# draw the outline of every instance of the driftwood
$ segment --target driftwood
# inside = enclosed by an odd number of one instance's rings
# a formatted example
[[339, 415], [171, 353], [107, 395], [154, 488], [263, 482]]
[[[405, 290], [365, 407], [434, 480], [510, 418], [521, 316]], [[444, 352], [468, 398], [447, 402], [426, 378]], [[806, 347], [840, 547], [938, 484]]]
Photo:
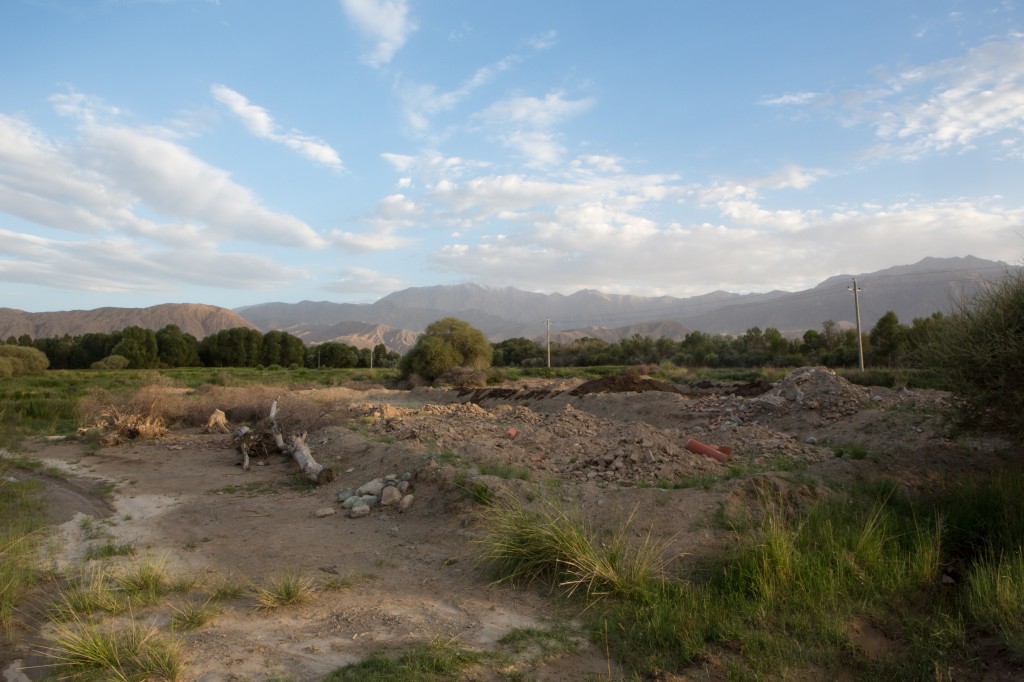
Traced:
[[211, 433], [215, 431], [222, 433], [229, 433], [231, 432], [227, 424], [227, 419], [225, 413], [219, 409], [215, 409], [213, 413], [210, 416], [206, 425], [203, 429], [205, 433]]
[[263, 457], [271, 452], [276, 451], [292, 458], [298, 465], [304, 476], [318, 485], [333, 481], [334, 477], [333, 469], [319, 464], [312, 455], [305, 441], [307, 434], [290, 436], [286, 441], [276, 421], [278, 402], [276, 399], [272, 402], [268, 418], [271, 428], [270, 433], [259, 433], [244, 425], [233, 432], [233, 440], [241, 455], [243, 469], [248, 471], [251, 457]]

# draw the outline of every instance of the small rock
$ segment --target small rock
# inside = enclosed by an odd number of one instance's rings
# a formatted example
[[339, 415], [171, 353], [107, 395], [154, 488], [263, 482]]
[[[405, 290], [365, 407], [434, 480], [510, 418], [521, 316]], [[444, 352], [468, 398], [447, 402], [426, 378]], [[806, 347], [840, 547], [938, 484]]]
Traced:
[[410, 486], [409, 481], [405, 480], [401, 480], [397, 486], [398, 491], [403, 494], [407, 492]]
[[516, 438], [518, 434], [518, 430], [513, 427], [509, 427], [505, 432], [505, 437], [511, 440]]
[[370, 507], [364, 503], [359, 503], [351, 508], [349, 515], [352, 518], [358, 518], [369, 515], [370, 511]]
[[874, 395], [871, 399], [872, 401], [877, 403], [882, 401], [883, 400], [882, 396], [878, 395]]
[[371, 495], [379, 495], [384, 486], [384, 479], [378, 478], [366, 483], [357, 490], [357, 494], [362, 496]]
[[951, 585], [956, 583], [954, 582], [956, 582], [954, 578], [947, 574], [943, 574], [942, 579], [942, 583]]
[[334, 507], [324, 507], [319, 509], [314, 512], [314, 516], [318, 518], [322, 518], [334, 515], [338, 512]]
[[375, 506], [378, 502], [379, 498], [375, 495], [364, 495], [359, 498], [359, 502], [357, 504], [361, 503], [371, 507]]
[[342, 507], [345, 509], [351, 509], [353, 506], [361, 501], [361, 498], [358, 496], [353, 494], [346, 498], [342, 503]]
[[813, 436], [809, 436], [805, 439], [805, 443], [808, 444], [813, 445], [817, 443], [817, 438]]
[[403, 496], [399, 504], [399, 511], [404, 512], [411, 506], [414, 500], [414, 494], [408, 494]]
[[401, 475], [400, 480], [406, 482], [410, 481], [414, 475], [410, 472], [406, 472]]
[[336, 498], [338, 502], [345, 502], [349, 498], [355, 495], [354, 491], [350, 489], [345, 489], [338, 493], [337, 498]]
[[392, 506], [399, 503], [403, 497], [401, 493], [395, 486], [391, 486], [384, 488], [381, 494], [380, 504], [385, 507]]
[[385, 482], [395, 482], [398, 480], [398, 476], [395, 474], [388, 474], [385, 478]]

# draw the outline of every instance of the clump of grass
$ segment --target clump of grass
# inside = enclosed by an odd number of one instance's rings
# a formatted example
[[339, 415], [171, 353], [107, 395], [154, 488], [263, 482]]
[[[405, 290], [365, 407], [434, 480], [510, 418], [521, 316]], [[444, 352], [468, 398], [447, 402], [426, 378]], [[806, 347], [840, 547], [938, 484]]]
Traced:
[[261, 610], [271, 610], [282, 607], [300, 604], [310, 600], [315, 592], [315, 583], [310, 577], [296, 574], [289, 574], [271, 579], [267, 587], [256, 587], [257, 607]]
[[78, 524], [83, 533], [83, 537], [87, 540], [110, 539], [112, 535], [107, 528], [100, 525], [93, 517], [83, 516]]
[[111, 631], [94, 624], [74, 621], [60, 624], [53, 631], [53, 644], [43, 651], [54, 661], [53, 666], [63, 679], [80, 681], [95, 680], [116, 680], [124, 682], [141, 682], [151, 680], [165, 680], [171, 682], [181, 679], [184, 673], [184, 658], [177, 643], [160, 634], [156, 628], [143, 626], [133, 621], [129, 626], [121, 630]]
[[542, 659], [564, 653], [577, 651], [580, 644], [579, 640], [570, 629], [563, 625], [544, 629], [532, 627], [516, 628], [507, 633], [497, 641], [498, 645], [514, 654], [522, 654], [528, 651], [536, 652], [535, 658]]
[[322, 682], [404, 682], [410, 680], [421, 682], [438, 682], [457, 679], [460, 673], [483, 658], [482, 654], [467, 650], [456, 642], [436, 640], [427, 644], [423, 644], [404, 654], [394, 657], [382, 652], [375, 653], [358, 663], [349, 665], [339, 669], [324, 678]]
[[223, 576], [210, 587], [213, 600], [224, 601], [238, 598], [245, 594], [247, 590], [247, 586], [241, 581], [230, 576]]
[[175, 630], [196, 630], [204, 625], [219, 612], [218, 608], [212, 604], [212, 598], [200, 603], [190, 600], [177, 607], [173, 607], [174, 612], [171, 617], [171, 627]]
[[966, 592], [967, 608], [974, 621], [989, 631], [997, 634], [1006, 646], [1018, 656], [1024, 655], [1024, 549], [1019, 549], [1008, 555], [991, 557], [975, 563], [967, 577]]
[[327, 578], [321, 584], [322, 589], [330, 591], [340, 591], [350, 589], [358, 585], [373, 579], [373, 576], [369, 574], [356, 572], [348, 572], [344, 574]]
[[571, 594], [581, 591], [591, 597], [608, 595], [623, 596], [644, 594], [660, 577], [666, 564], [664, 548], [653, 543], [649, 535], [639, 544], [629, 542], [628, 531], [631, 519], [607, 542], [597, 542], [588, 526], [582, 519], [550, 504], [544, 505], [537, 511], [525, 509], [513, 496], [505, 496], [482, 512], [485, 530], [481, 541], [484, 560], [500, 582], [518, 585], [539, 581], [551, 583]]
[[108, 571], [95, 568], [81, 570], [79, 574], [70, 578], [65, 586], [60, 589], [49, 610], [49, 618], [56, 622], [73, 622], [82, 616], [101, 612], [116, 614], [126, 611], [130, 605], [129, 601], [120, 590]]
[[154, 604], [170, 591], [171, 583], [165, 565], [162, 561], [146, 560], [125, 568], [116, 578], [116, 582], [119, 588], [133, 604], [140, 605]]
[[859, 444], [846, 444], [842, 445], [834, 445], [832, 448], [837, 457], [845, 457], [854, 460], [860, 460], [864, 459], [868, 456], [869, 450], [866, 446]]

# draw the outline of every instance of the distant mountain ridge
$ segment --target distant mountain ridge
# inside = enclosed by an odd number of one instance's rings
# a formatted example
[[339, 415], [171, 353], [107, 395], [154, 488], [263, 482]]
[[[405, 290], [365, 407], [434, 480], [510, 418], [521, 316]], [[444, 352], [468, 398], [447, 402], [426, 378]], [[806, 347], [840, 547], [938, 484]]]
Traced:
[[9, 308], [0, 308], [0, 341], [13, 336], [17, 337], [27, 334], [33, 338], [63, 337], [66, 333], [73, 336], [94, 332], [108, 333], [132, 326], [158, 330], [169, 324], [177, 325], [181, 330], [200, 339], [224, 329], [236, 327], [257, 328], [253, 324], [229, 309], [203, 304], [162, 304], [146, 308], [128, 308], [106, 307], [89, 310], [31, 313]]
[[[240, 308], [237, 312], [264, 330], [281, 328], [302, 336], [308, 324], [320, 328], [347, 322], [375, 323], [417, 332], [440, 317], [456, 316], [481, 329], [493, 341], [522, 336], [534, 339], [545, 338], [545, 319], [552, 319], [552, 340], [569, 341], [586, 336], [612, 341], [638, 334], [682, 339], [691, 330], [739, 335], [751, 327], [774, 327], [793, 337], [809, 329], [820, 329], [823, 322], [831, 319], [843, 326], [852, 326], [855, 318], [854, 301], [849, 287], [855, 277], [860, 290], [862, 326], [869, 330], [884, 313], [892, 309], [904, 323], [939, 312], [949, 313], [957, 299], [975, 294], [986, 283], [996, 281], [1018, 267], [968, 256], [951, 258], [926, 258], [916, 264], [898, 266], [872, 273], [832, 276], [811, 289], [798, 292], [775, 291], [761, 294], [738, 294], [720, 291], [688, 298], [613, 295], [585, 289], [569, 295], [527, 292], [510, 287], [494, 288], [473, 284], [445, 285], [410, 288], [395, 292], [371, 304], [343, 304], [327, 302], [269, 303]], [[310, 341], [322, 333], [309, 329]]]

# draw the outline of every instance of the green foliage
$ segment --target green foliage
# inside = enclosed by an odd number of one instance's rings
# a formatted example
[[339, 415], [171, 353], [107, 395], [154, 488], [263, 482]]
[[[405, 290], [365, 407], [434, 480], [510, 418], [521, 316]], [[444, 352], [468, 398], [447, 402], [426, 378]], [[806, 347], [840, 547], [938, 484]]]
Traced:
[[394, 657], [382, 652], [372, 654], [361, 662], [340, 668], [324, 678], [322, 682], [441, 682], [458, 678], [460, 672], [482, 658], [481, 654], [466, 650], [455, 642], [438, 640], [431, 643], [421, 645], [404, 654]]
[[11, 626], [15, 605], [38, 579], [36, 556], [45, 520], [41, 485], [35, 481], [18, 481], [8, 462], [0, 459], [0, 636]]
[[1002, 430], [1019, 437], [1024, 435], [1024, 272], [1018, 271], [969, 300], [961, 302], [957, 311], [934, 329], [921, 351], [924, 362], [938, 371], [963, 400], [959, 415], [961, 423], [968, 426]]
[[196, 366], [200, 364], [198, 351], [199, 345], [195, 337], [190, 334], [184, 333], [176, 325], [170, 324], [155, 333], [158, 347], [158, 356], [160, 364], [167, 367], [177, 367]]
[[492, 355], [492, 348], [483, 333], [465, 321], [450, 317], [436, 321], [429, 325], [417, 340], [416, 345], [402, 358], [399, 367], [402, 376], [406, 377], [415, 374], [429, 381], [436, 379], [446, 372], [455, 368], [467, 368], [473, 370], [485, 370], [491, 365]]

